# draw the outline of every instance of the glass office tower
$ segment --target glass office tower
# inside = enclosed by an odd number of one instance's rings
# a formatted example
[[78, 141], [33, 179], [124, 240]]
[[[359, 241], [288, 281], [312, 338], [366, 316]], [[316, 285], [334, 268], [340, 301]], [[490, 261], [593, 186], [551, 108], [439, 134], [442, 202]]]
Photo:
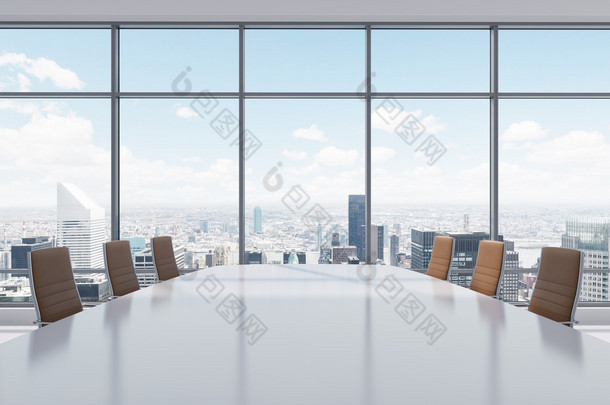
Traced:
[[[571, 217], [566, 220], [566, 232], [562, 237], [562, 247], [580, 250], [583, 254], [583, 264], [586, 269], [609, 269], [609, 250], [610, 218], [597, 218]], [[608, 300], [608, 290], [609, 284], [608, 273], [584, 273], [581, 288], [581, 301], [591, 301]]]
[[254, 208], [254, 233], [259, 234], [263, 233], [262, 232], [262, 212], [261, 208], [257, 206], [257, 207]]
[[364, 251], [365, 239], [365, 195], [349, 195], [349, 220], [348, 229], [349, 233], [348, 238], [348, 242], [349, 246], [355, 246], [357, 249], [357, 255], [361, 262], [366, 260]]

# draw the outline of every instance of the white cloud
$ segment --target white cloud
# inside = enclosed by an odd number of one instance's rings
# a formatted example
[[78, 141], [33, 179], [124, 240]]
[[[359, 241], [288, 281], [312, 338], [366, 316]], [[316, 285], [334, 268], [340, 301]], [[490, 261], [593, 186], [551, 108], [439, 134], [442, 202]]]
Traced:
[[373, 111], [371, 119], [372, 128], [382, 130], [393, 134], [397, 128], [405, 123], [412, 123], [417, 130], [423, 130], [425, 133], [436, 134], [446, 129], [447, 125], [439, 120], [436, 116], [432, 115], [423, 116], [422, 110], [416, 110], [411, 112], [403, 110], [397, 107], [387, 107], [384, 104]]
[[19, 85], [19, 91], [22, 92], [28, 92], [31, 85], [31, 83], [30, 79], [21, 73], [18, 73], [17, 78]]
[[0, 110], [6, 110], [19, 113], [19, 114], [30, 115], [39, 114], [43, 111], [48, 111], [48, 107], [41, 107], [37, 104], [33, 102], [28, 102], [3, 99], [5, 100], [0, 100]]
[[427, 115], [421, 119], [421, 121], [425, 127], [427, 133], [433, 134], [437, 134], [445, 130], [448, 124], [442, 122], [434, 115]]
[[292, 160], [305, 160], [307, 156], [307, 153], [303, 151], [292, 150], [284, 149], [282, 152], [282, 154]]
[[190, 157], [179, 157], [178, 160], [182, 163], [187, 163], [185, 164], [194, 163], [200, 163], [203, 161], [201, 157], [196, 156], [192, 156]]
[[536, 163], [554, 165], [585, 165], [606, 164], [610, 155], [610, 146], [605, 141], [605, 135], [595, 131], [590, 132], [578, 130], [579, 131], [572, 131], [567, 134], [546, 142], [542, 142], [535, 145], [527, 155], [527, 160]]
[[[40, 57], [36, 59], [30, 58], [24, 54], [10, 53], [3, 53], [0, 57], [0, 66], [8, 66], [14, 68], [23, 70], [23, 72], [35, 77], [41, 82], [47, 79], [51, 80], [56, 87], [64, 90], [73, 89], [82, 89], [86, 84], [78, 78], [77, 74], [70, 70], [61, 67], [53, 60], [44, 57]], [[19, 79], [20, 87], [23, 83], [23, 79]]]
[[566, 203], [565, 199], [556, 193], [555, 188], [552, 184], [553, 177], [552, 173], [542, 170], [533, 169], [510, 163], [499, 162], [499, 189], [500, 200], [503, 204], [524, 203], [534, 202], [539, 204], [543, 202]]
[[10, 101], [0, 103], [0, 109], [30, 115], [29, 122], [15, 128], [1, 127], [7, 123], [0, 124], [0, 176], [2, 189], [11, 188], [8, 179], [15, 180], [20, 185], [10, 191], [12, 198], [1, 201], [0, 205], [9, 206], [18, 206], [55, 205], [56, 182], [73, 182], [78, 184], [103, 206], [109, 201], [110, 152], [94, 143], [94, 130], [92, 122], [70, 110], [64, 102], [36, 103], [28, 102], [22, 103]]
[[166, 206], [191, 205], [205, 203], [211, 205], [221, 203], [234, 202], [234, 196], [238, 189], [238, 163], [230, 159], [215, 159], [206, 170], [197, 170], [191, 166], [186, 166], [169, 163], [162, 159], [152, 160], [136, 156], [128, 147], [121, 147], [122, 171], [122, 186], [125, 190], [121, 196], [123, 203], [128, 206], [142, 206], [151, 205]]
[[176, 115], [181, 118], [189, 119], [200, 116], [197, 112], [190, 108], [186, 107], [181, 107], [176, 110]]
[[357, 162], [359, 156], [358, 152], [354, 149], [348, 150], [340, 149], [333, 146], [329, 146], [324, 148], [318, 153], [313, 157], [317, 162], [329, 166], [345, 166], [352, 165]]
[[314, 163], [301, 167], [289, 167], [285, 169], [285, 173], [292, 175], [297, 175], [310, 174], [316, 172], [320, 169], [320, 165], [318, 163], [314, 162]]
[[441, 174], [441, 169], [436, 166], [430, 166], [427, 165], [423, 166], [417, 166], [412, 169], [405, 169], [402, 174], [408, 178], [417, 178], [432, 177], [437, 176]]
[[296, 129], [293, 133], [293, 137], [296, 138], [312, 140], [322, 142], [328, 141], [328, 138], [324, 135], [324, 131], [319, 129], [315, 123], [308, 128], [300, 128]]
[[377, 147], [372, 147], [372, 163], [379, 163], [388, 161], [396, 155], [396, 150], [382, 146]]
[[[29, 120], [21, 126], [8, 127], [5, 122], [0, 124], [0, 192], [11, 195], [11, 199], [0, 199], [0, 206], [55, 206], [56, 182], [72, 182], [79, 185], [103, 206], [110, 202], [110, 152], [107, 146], [102, 146], [108, 138], [105, 134], [97, 134], [92, 121], [75, 113], [65, 102], [17, 102], [13, 100], [0, 101], [0, 109], [29, 116]], [[166, 206], [211, 205], [233, 203], [238, 189], [238, 163], [230, 159], [216, 159], [211, 161], [202, 169], [189, 163], [202, 162], [195, 156], [176, 158], [175, 164], [159, 159], [149, 159], [137, 155], [141, 151], [123, 145], [121, 149], [122, 201], [126, 206]]]
[[548, 129], [544, 129], [540, 124], [534, 121], [527, 120], [517, 123], [512, 123], [500, 138], [504, 142], [503, 146], [505, 149], [532, 148], [532, 141], [544, 138], [548, 135], [549, 131]]

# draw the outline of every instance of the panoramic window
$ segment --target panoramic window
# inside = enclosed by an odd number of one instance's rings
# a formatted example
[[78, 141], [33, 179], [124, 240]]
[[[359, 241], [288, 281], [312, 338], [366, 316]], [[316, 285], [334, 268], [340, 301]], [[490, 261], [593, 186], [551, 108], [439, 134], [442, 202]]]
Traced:
[[[507, 244], [503, 297], [509, 301], [527, 300], [534, 284], [542, 246], [572, 247], [586, 253], [582, 301], [607, 301], [610, 229], [607, 184], [607, 100], [602, 99], [610, 86], [607, 30], [500, 28], [498, 34], [499, 131], [490, 130], [492, 108], [490, 26], [464, 29], [376, 28], [371, 29], [371, 228], [366, 230], [366, 90], [367, 44], [365, 27], [273, 28], [253, 25], [244, 27], [241, 60], [239, 29], [234, 26], [207, 28], [119, 28], [119, 48], [111, 49], [111, 28], [0, 29], [0, 188], [7, 197], [0, 202], [0, 215], [5, 236], [0, 243], [0, 279], [25, 276], [27, 251], [54, 245], [80, 250], [79, 243], [86, 240], [89, 251], [73, 254], [73, 268], [99, 272], [104, 265], [99, 251], [114, 230], [131, 242], [133, 258], [142, 284], [151, 282], [150, 239], [156, 235], [172, 235], [178, 265], [183, 271], [240, 262], [242, 252], [244, 263], [359, 263], [366, 260], [366, 234], [371, 239], [371, 262], [426, 271], [435, 234], [449, 234], [458, 240], [450, 281], [468, 286], [477, 257], [479, 240], [490, 239], [490, 221], [499, 215], [499, 238]], [[120, 227], [111, 229], [111, 192], [111, 128], [118, 128]], [[499, 212], [490, 212], [490, 139], [497, 135], [499, 149]], [[244, 206], [240, 208], [239, 109], [244, 116]], [[112, 51], [120, 60], [118, 98], [111, 98]], [[17, 291], [4, 300], [30, 299], [26, 281], [21, 279], [24, 288], [0, 285], [1, 292]], [[245, 231], [244, 252], [240, 251], [240, 230]], [[89, 226], [83, 234], [68, 225]], [[112, 122], [111, 106], [120, 109]], [[244, 88], [240, 94], [240, 61]]]

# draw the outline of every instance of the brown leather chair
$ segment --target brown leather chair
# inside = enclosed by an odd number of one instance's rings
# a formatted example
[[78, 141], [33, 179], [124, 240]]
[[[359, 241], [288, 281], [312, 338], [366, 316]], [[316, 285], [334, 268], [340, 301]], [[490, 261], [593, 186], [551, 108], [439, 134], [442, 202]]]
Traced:
[[30, 286], [38, 320], [34, 322], [40, 326], [55, 322], [72, 315], [81, 312], [83, 308], [73, 274], [68, 247], [57, 247], [37, 250], [28, 253], [28, 264], [30, 279]]
[[130, 245], [129, 241], [114, 241], [105, 243], [104, 248], [104, 256], [107, 274], [110, 284], [112, 296], [117, 297], [125, 295], [135, 291], [139, 290], [139, 285], [133, 264]]
[[479, 247], [477, 259], [470, 286], [471, 290], [476, 291], [482, 294], [494, 297], [498, 296], [500, 288], [500, 282], [503, 276], [505, 251], [503, 242], [482, 240], [479, 244]]
[[162, 236], [160, 237], [156, 237], [151, 240], [153, 260], [157, 275], [157, 279], [160, 281], [165, 281], [179, 276], [179, 273], [174, 254], [171, 237], [167, 236]]
[[454, 240], [452, 237], [442, 236], [435, 236], [434, 240], [432, 253], [426, 275], [443, 280], [447, 280], [452, 261], [454, 250]]
[[574, 317], [580, 293], [580, 289], [582, 280], [583, 256], [581, 252], [577, 250], [554, 247], [546, 247], [542, 249], [538, 274], [534, 290], [531, 297], [528, 310], [532, 312], [558, 322], [572, 326], [576, 323]]

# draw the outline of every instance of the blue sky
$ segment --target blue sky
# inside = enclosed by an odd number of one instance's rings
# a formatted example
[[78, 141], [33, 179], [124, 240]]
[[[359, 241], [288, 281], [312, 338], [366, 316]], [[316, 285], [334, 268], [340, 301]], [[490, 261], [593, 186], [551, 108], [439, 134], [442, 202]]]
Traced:
[[[489, 100], [398, 100], [396, 121], [386, 123], [381, 117], [383, 100], [373, 101], [373, 204], [468, 204], [484, 207], [488, 205]], [[230, 145], [236, 134], [225, 141], [210, 127], [214, 118], [226, 109], [237, 115], [237, 100], [218, 100], [202, 119], [187, 100], [121, 100], [122, 178], [122, 206], [237, 206], [237, 148]], [[607, 115], [609, 100], [502, 100], [500, 104], [500, 203], [511, 204], [526, 200], [539, 203], [604, 204], [610, 202], [610, 192], [606, 192], [609, 121]], [[284, 190], [272, 193], [262, 187], [262, 176], [281, 160], [285, 186], [301, 185], [317, 203], [346, 207], [348, 193], [364, 193], [364, 103], [359, 100], [246, 100], [246, 126], [264, 144], [246, 164], [247, 205], [279, 206]], [[109, 127], [110, 109], [108, 100], [2, 100], [0, 96], [0, 191], [13, 197], [1, 204], [54, 206], [56, 181], [77, 182], [103, 206], [109, 207]], [[246, 91], [355, 91], [364, 78], [364, 32], [360, 30], [250, 30], [246, 32]], [[379, 30], [372, 33], [374, 85], [378, 91], [488, 91], [489, 32], [482, 30]], [[238, 71], [237, 30], [121, 30], [121, 90], [126, 91], [172, 91], [172, 82], [185, 70], [193, 91], [236, 91]], [[0, 91], [109, 91], [110, 33], [106, 30], [0, 30]], [[502, 31], [500, 35], [500, 85], [502, 91], [608, 91], [610, 80], [607, 71], [610, 39], [606, 31]], [[425, 135], [412, 145], [406, 144], [394, 131], [402, 118], [412, 115], [425, 127]], [[432, 167], [416, 147], [433, 134], [448, 150]]]

